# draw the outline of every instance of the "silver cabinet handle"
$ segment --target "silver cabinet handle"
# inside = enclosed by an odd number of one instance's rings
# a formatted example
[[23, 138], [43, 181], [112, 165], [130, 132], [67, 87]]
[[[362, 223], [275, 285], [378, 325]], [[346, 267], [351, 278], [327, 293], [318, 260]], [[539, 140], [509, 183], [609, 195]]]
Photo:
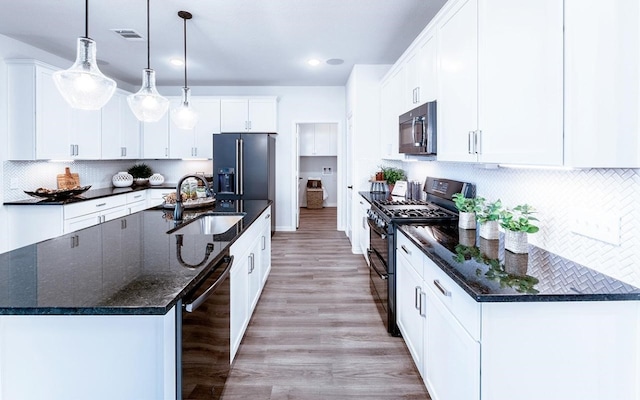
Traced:
[[434, 284], [438, 289], [444, 296], [450, 296], [451, 293], [450, 293], [437, 279], [433, 281]]
[[421, 296], [421, 288], [420, 286], [416, 286], [414, 290], [414, 308], [418, 310], [419, 310], [419, 303]]
[[127, 229], [127, 221], [126, 219], [122, 219], [121, 222], [121, 228], [122, 230]]
[[[425, 315], [426, 317], [426, 293], [421, 291], [420, 296], [420, 301], [419, 314], [424, 317]], [[425, 305], [425, 307], [422, 306]]]
[[74, 146], [72, 143], [70, 146], [70, 155], [73, 156], [74, 154]]
[[406, 245], [401, 245], [401, 249], [407, 254], [410, 255], [412, 254], [411, 251], [408, 250], [405, 246]]
[[469, 131], [468, 134], [468, 154], [474, 154], [473, 148], [475, 141], [474, 135], [474, 131]]
[[254, 253], [251, 253], [249, 256], [250, 265], [249, 266], [249, 274], [251, 274], [254, 270], [255, 266], [254, 265]]
[[481, 130], [477, 130], [475, 136], [475, 153], [478, 154], [482, 154], [482, 132]]
[[262, 248], [260, 249], [265, 250], [266, 248], [266, 238], [263, 234], [262, 239]]
[[167, 147], [165, 147], [165, 157], [168, 157], [169, 155], [169, 148]]
[[106, 205], [106, 203], [100, 203], [95, 205], [97, 206], [95, 207], [101, 207]]

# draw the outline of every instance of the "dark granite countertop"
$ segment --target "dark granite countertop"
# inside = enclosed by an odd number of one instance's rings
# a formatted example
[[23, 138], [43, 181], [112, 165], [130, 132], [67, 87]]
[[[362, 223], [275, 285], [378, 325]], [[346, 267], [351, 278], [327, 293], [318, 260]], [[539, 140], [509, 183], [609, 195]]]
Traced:
[[529, 245], [529, 254], [517, 254], [504, 250], [503, 234], [498, 240], [489, 240], [476, 236], [476, 230], [458, 229], [457, 225], [443, 226], [400, 225], [397, 229], [404, 233], [441, 269], [478, 302], [526, 302], [549, 301], [595, 301], [640, 300], [640, 289], [532, 245]]
[[197, 210], [185, 210], [185, 223], [206, 212], [246, 213], [245, 217], [225, 233], [217, 235], [182, 235], [182, 246], [178, 246], [178, 235], [165, 233], [175, 227], [171, 210], [152, 209], [136, 213], [52, 239], [0, 254], [0, 314], [29, 315], [62, 315], [73, 314], [96, 315], [164, 315], [187, 293], [208, 275], [228, 247], [242, 234], [271, 203], [267, 200], [230, 200], [217, 202], [214, 207]]
[[148, 189], [175, 189], [176, 184], [165, 183], [155, 186], [147, 185], [140, 186], [136, 185], [129, 187], [120, 188], [112, 187], [96, 189], [91, 189], [79, 195], [63, 200], [55, 201], [42, 198], [37, 198], [33, 197], [28, 199], [11, 201], [7, 201], [2, 204], [7, 205], [61, 205], [77, 203], [83, 201], [96, 199]]

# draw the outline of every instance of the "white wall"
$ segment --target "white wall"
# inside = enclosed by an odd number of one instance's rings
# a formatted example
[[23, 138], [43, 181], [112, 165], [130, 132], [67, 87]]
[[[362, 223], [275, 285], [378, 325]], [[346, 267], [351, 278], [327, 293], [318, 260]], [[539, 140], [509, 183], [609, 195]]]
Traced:
[[[640, 288], [640, 169], [541, 170], [537, 169], [487, 169], [471, 164], [435, 162], [405, 162], [404, 167], [410, 178], [423, 181], [428, 176], [447, 178], [470, 182], [476, 184], [478, 195], [493, 200], [500, 198], [507, 207], [525, 203], [534, 206], [538, 211], [540, 232], [529, 236], [530, 243]], [[620, 219], [620, 245], [615, 245], [571, 232], [572, 220], [577, 211], [585, 218], [602, 215]]]
[[[295, 218], [295, 198], [297, 187], [294, 177], [296, 159], [295, 138], [295, 123], [338, 122], [338, 137], [339, 143], [344, 136], [345, 106], [345, 87], [314, 87], [286, 86], [248, 87], [192, 87], [192, 96], [204, 95], [219, 96], [278, 96], [278, 135], [276, 139], [276, 204], [277, 212], [276, 229], [280, 231], [295, 231], [296, 227]], [[167, 88], [160, 88], [163, 94], [168, 95]]]

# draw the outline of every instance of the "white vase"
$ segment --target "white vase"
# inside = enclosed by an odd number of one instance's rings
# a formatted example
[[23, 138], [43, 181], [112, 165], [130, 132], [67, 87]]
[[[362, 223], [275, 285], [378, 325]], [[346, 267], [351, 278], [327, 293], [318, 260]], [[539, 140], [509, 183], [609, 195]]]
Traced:
[[460, 212], [459, 215], [459, 220], [458, 227], [462, 229], [475, 229], [476, 227], [476, 216], [475, 212]]
[[132, 185], [133, 183], [133, 176], [129, 174], [129, 173], [125, 171], [121, 171], [116, 174], [112, 177], [112, 182], [113, 186], [118, 187], [128, 187]]
[[521, 254], [528, 253], [529, 246], [526, 232], [518, 231], [505, 230], [505, 249], [515, 253]]
[[150, 177], [149, 178], [149, 184], [153, 186], [159, 185], [163, 184], [165, 179], [164, 178], [161, 174], [157, 173], [155, 173]]
[[480, 237], [491, 240], [499, 239], [499, 231], [498, 227], [499, 225], [498, 221], [488, 221], [479, 224], [479, 233]]

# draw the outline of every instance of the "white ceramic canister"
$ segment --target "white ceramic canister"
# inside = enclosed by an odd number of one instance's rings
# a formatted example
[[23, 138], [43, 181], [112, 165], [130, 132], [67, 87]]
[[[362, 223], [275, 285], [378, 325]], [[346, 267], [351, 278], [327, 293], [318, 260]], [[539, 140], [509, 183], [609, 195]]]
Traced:
[[116, 174], [112, 177], [112, 180], [113, 186], [118, 187], [128, 187], [132, 185], [133, 183], [133, 177], [132, 175], [125, 171], [121, 171]]

